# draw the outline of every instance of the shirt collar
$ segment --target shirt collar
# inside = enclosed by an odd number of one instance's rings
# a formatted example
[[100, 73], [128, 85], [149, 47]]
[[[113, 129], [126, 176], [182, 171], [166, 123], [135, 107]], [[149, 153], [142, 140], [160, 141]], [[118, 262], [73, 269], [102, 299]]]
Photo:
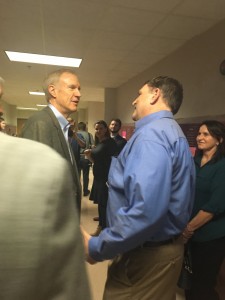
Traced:
[[155, 113], [153, 113], [148, 115], [139, 120], [135, 123], [135, 128], [136, 130], [143, 126], [152, 122], [155, 120], [163, 118], [172, 118], [173, 120], [173, 115], [171, 111], [163, 110]]
[[52, 111], [57, 119], [64, 134], [67, 140], [68, 140], [68, 131], [70, 124], [64, 116], [51, 104], [48, 104], [49, 107]]
[[51, 104], [48, 105], [53, 112], [55, 116], [59, 122], [60, 124], [60, 126], [63, 130], [68, 124], [69, 126], [69, 123], [65, 117]]

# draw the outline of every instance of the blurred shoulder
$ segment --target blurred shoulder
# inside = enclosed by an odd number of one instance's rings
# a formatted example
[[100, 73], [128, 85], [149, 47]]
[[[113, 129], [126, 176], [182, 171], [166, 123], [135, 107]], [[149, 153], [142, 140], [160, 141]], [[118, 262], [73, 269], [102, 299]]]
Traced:
[[14, 157], [18, 159], [19, 156], [22, 160], [24, 158], [25, 160], [30, 158], [31, 157], [34, 159], [40, 158], [40, 164], [42, 160], [59, 161], [64, 161], [64, 159], [53, 149], [46, 145], [39, 142], [23, 138], [16, 137], [12, 137], [4, 134], [0, 134], [0, 141], [1, 145], [0, 149], [1, 157], [5, 157], [6, 155], [10, 160]]

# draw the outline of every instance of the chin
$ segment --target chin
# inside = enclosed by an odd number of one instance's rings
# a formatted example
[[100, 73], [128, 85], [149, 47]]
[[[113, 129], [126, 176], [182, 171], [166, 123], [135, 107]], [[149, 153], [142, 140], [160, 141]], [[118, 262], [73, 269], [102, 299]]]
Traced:
[[137, 121], [137, 118], [133, 113], [132, 117], [133, 121]]
[[77, 110], [77, 106], [72, 108], [71, 107], [71, 112], [76, 112]]
[[200, 146], [197, 146], [198, 150], [203, 151], [201, 150], [205, 150], [205, 148]]

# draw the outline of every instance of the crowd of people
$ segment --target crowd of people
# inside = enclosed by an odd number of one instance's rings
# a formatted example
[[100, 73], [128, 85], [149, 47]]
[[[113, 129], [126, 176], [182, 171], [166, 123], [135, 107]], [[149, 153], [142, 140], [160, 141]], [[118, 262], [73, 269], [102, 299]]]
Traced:
[[[185, 291], [186, 300], [219, 300], [216, 284], [218, 275], [225, 256], [225, 124], [215, 120], [207, 120], [200, 124], [196, 142], [198, 151], [193, 159], [186, 137], [173, 116], [178, 112], [183, 100], [183, 88], [179, 80], [166, 76], [158, 76], [144, 83], [138, 92], [137, 98], [132, 102], [133, 110], [132, 118], [135, 123], [135, 131], [128, 141], [120, 135], [122, 123], [120, 119], [114, 117], [108, 124], [103, 120], [99, 120], [94, 124], [95, 136], [88, 132], [85, 122], [76, 123], [70, 115], [77, 111], [81, 95], [79, 77], [70, 69], [60, 69], [49, 74], [44, 81], [44, 90], [48, 104], [43, 110], [37, 112], [27, 120], [22, 130], [21, 138], [13, 138], [1, 133], [5, 130], [4, 118], [0, 116], [0, 157], [4, 172], [0, 172], [1, 191], [0, 252], [4, 258], [0, 263], [0, 267], [6, 274], [0, 281], [0, 299], [80, 299], [89, 300], [90, 296], [83, 255], [90, 264], [110, 260], [103, 298], [105, 300], [175, 300], [178, 280], [182, 269], [184, 253], [184, 245], [189, 247], [192, 260], [192, 279], [190, 289]], [[98, 225], [96, 231], [90, 235], [83, 226], [79, 229], [82, 196], [87, 197], [98, 206]], [[89, 190], [89, 174], [91, 166], [93, 170], [93, 184]], [[4, 157], [10, 155], [11, 151], [17, 154], [9, 161]], [[3, 80], [0, 80], [0, 96], [3, 89]]]

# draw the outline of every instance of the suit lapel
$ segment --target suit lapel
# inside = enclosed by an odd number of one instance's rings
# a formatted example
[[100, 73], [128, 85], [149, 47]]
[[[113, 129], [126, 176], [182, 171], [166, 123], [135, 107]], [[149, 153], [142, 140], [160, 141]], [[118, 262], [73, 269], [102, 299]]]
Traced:
[[[52, 111], [49, 107], [44, 108], [48, 114], [52, 121], [54, 125], [57, 129], [60, 142], [65, 155], [64, 157], [70, 162], [73, 176], [76, 186], [80, 188], [81, 185], [80, 184], [79, 176], [76, 163], [70, 143], [67, 143], [64, 134], [56, 117]], [[80, 191], [79, 192], [78, 198], [81, 198]]]
[[[50, 117], [54, 125], [57, 129], [60, 142], [65, 155], [65, 158], [69, 161], [71, 162], [71, 156], [69, 152], [68, 145], [62, 130], [58, 121], [56, 117], [52, 111], [49, 107], [46, 107], [45, 109]], [[74, 159], [72, 156], [72, 164], [74, 164]]]

